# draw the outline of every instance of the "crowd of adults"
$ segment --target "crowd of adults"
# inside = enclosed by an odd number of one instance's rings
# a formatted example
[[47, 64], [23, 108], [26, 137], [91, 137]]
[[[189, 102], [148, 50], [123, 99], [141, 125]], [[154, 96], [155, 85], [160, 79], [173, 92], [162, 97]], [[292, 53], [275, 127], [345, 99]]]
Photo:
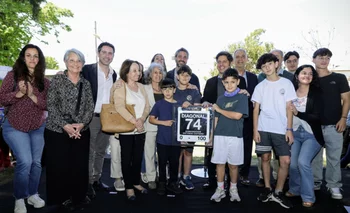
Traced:
[[[226, 92], [222, 79], [223, 73], [233, 66], [239, 76], [239, 88], [248, 96], [248, 115], [244, 120], [243, 134], [244, 148], [244, 162], [239, 167], [239, 182], [244, 185], [251, 185], [249, 177], [253, 139], [265, 140], [262, 132], [257, 138], [258, 124], [254, 123], [253, 114], [257, 103], [264, 114], [270, 105], [259, 102], [258, 94], [254, 94], [257, 85], [267, 84], [272, 78], [267, 64], [257, 64], [262, 71], [258, 76], [246, 69], [248, 58], [247, 52], [243, 49], [236, 49], [233, 54], [225, 51], [219, 52], [216, 56], [217, 75], [207, 80], [202, 95], [198, 77], [186, 66], [190, 53], [183, 47], [175, 52], [176, 67], [167, 72], [163, 54], [158, 53], [153, 56], [147, 70], [143, 72], [143, 65], [138, 61], [126, 59], [122, 64], [118, 75], [110, 66], [115, 54], [115, 46], [105, 41], [98, 46], [98, 63], [85, 65], [84, 54], [76, 49], [67, 50], [63, 57], [66, 69], [49, 80], [45, 78], [45, 57], [38, 46], [29, 43], [22, 49], [12, 69], [4, 78], [0, 91], [0, 105], [5, 107], [5, 116], [2, 126], [2, 134], [5, 142], [0, 147], [4, 157], [0, 160], [1, 166], [10, 166], [9, 149], [13, 152], [16, 162], [13, 182], [15, 202], [14, 213], [26, 213], [26, 203], [40, 209], [46, 205], [56, 205], [72, 211], [81, 210], [95, 198], [97, 190], [110, 190], [109, 186], [101, 181], [102, 170], [106, 149], [110, 144], [111, 156], [110, 177], [115, 179], [113, 186], [117, 191], [126, 191], [127, 200], [136, 200], [135, 190], [143, 194], [159, 188], [157, 166], [156, 141], [158, 127], [149, 121], [149, 114], [156, 102], [164, 98], [161, 86], [165, 78], [173, 79], [179, 91], [189, 87], [199, 93], [200, 98], [192, 103], [206, 107], [211, 106]], [[301, 196], [304, 207], [311, 207], [316, 202], [314, 190], [320, 190], [322, 184], [323, 150], [326, 149], [327, 163], [325, 177], [326, 185], [333, 199], [342, 199], [341, 168], [347, 166], [350, 160], [350, 148], [341, 160], [343, 145], [343, 131], [348, 141], [349, 87], [346, 77], [342, 74], [331, 72], [328, 68], [332, 53], [328, 48], [319, 48], [313, 55], [313, 65], [299, 65], [299, 54], [293, 50], [285, 54], [280, 50], [272, 50], [270, 58], [272, 65], [278, 76], [291, 82], [296, 97], [286, 109], [293, 118], [293, 125], [283, 130], [291, 154], [281, 154], [281, 148], [271, 145], [269, 150], [257, 150], [259, 158], [259, 179], [255, 185], [266, 189], [258, 199], [264, 202], [272, 200], [287, 208], [291, 207], [286, 197]], [[100, 116], [102, 104], [114, 103], [117, 112], [126, 120], [134, 124], [135, 130], [118, 134], [102, 132]], [[195, 189], [190, 174], [192, 159], [193, 145], [181, 150], [177, 184], [187, 190]], [[208, 168], [208, 182], [203, 185], [203, 189], [213, 191], [219, 187], [216, 172], [217, 166], [209, 161], [214, 151], [209, 146], [205, 157]], [[46, 165], [46, 202], [37, 194], [43, 165]], [[188, 103], [196, 96], [176, 94], [173, 98]], [[270, 194], [271, 188], [269, 170], [272, 163], [273, 184], [276, 188], [277, 197]], [[289, 173], [289, 191], [279, 194], [282, 190]], [[135, 116], [126, 110], [125, 104], [134, 104]], [[191, 76], [178, 76], [179, 70], [183, 70]], [[235, 181], [228, 178], [226, 186]], [[281, 140], [273, 135], [271, 141]], [[285, 91], [279, 90], [280, 95], [287, 95]], [[172, 184], [172, 189], [176, 193], [180, 193]], [[283, 62], [287, 69], [283, 69]]]

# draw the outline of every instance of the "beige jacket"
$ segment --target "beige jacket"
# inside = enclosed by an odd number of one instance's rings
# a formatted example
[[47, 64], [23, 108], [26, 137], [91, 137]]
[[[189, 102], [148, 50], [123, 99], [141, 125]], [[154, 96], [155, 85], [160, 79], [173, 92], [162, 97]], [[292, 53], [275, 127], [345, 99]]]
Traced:
[[[113, 85], [111, 89], [110, 96], [110, 103], [114, 103], [115, 105], [116, 110], [124, 119], [128, 121], [132, 119], [134, 117], [126, 110], [125, 105], [126, 94], [125, 93], [125, 82], [123, 82], [123, 86], [119, 87], [118, 89], [117, 84], [118, 80]], [[141, 118], [145, 121], [146, 121], [150, 111], [150, 107], [148, 97], [145, 90], [144, 86], [140, 83], [137, 83], [138, 86], [141, 92], [145, 99], [145, 107]]]

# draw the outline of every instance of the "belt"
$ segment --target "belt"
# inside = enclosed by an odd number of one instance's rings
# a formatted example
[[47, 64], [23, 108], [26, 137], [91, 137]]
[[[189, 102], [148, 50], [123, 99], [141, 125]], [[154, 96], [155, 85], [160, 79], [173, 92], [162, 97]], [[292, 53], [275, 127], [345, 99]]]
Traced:
[[94, 113], [95, 118], [96, 117], [100, 117], [100, 113]]

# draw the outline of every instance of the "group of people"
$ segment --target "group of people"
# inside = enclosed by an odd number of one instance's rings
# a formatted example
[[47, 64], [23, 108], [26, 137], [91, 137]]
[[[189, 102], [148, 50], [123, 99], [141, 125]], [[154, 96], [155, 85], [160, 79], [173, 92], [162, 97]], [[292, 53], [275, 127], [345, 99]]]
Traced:
[[[287, 197], [301, 196], [303, 207], [311, 207], [315, 202], [314, 190], [319, 190], [322, 184], [323, 146], [326, 150], [327, 162], [325, 181], [333, 199], [342, 199], [340, 160], [343, 138], [342, 133], [346, 128], [346, 121], [349, 110], [349, 87], [346, 76], [327, 70], [333, 52], [326, 48], [318, 49], [313, 56], [314, 66], [308, 65], [298, 66], [299, 54], [293, 50], [285, 55], [279, 50], [274, 50], [259, 57], [256, 67], [262, 71], [258, 76], [246, 70], [247, 52], [243, 49], [238, 49], [232, 54], [225, 51], [219, 52], [216, 57], [218, 75], [208, 79], [202, 96], [198, 78], [187, 64], [189, 53], [184, 47], [175, 52], [176, 68], [167, 72], [163, 55], [158, 53], [152, 59], [146, 72], [140, 62], [128, 59], [122, 63], [117, 79], [117, 74], [110, 66], [115, 54], [115, 47], [106, 41], [98, 46], [98, 63], [85, 65], [84, 55], [78, 49], [69, 49], [64, 55], [66, 70], [54, 76], [50, 81], [45, 78], [45, 57], [38, 46], [29, 44], [23, 48], [11, 71], [7, 74], [0, 89], [0, 105], [6, 107], [5, 119], [2, 125], [4, 139], [17, 158], [14, 181], [15, 213], [26, 212], [25, 198], [28, 204], [41, 209], [45, 204], [56, 205], [73, 211], [80, 210], [96, 196], [96, 190], [109, 189], [101, 180], [101, 176], [106, 149], [110, 144], [111, 156], [110, 176], [115, 179], [113, 186], [118, 191], [126, 191], [126, 198], [131, 201], [136, 199], [135, 190], [144, 195], [150, 190], [156, 190], [158, 195], [164, 195], [168, 192], [178, 194], [183, 192], [180, 186], [187, 190], [195, 189], [190, 176], [194, 143], [181, 143], [175, 140], [173, 129], [174, 121], [173, 113], [176, 108], [193, 106], [212, 107], [215, 112], [213, 132], [208, 149], [208, 181], [202, 188], [216, 190], [210, 199], [219, 203], [226, 195], [227, 188], [231, 201], [241, 201], [236, 183], [250, 185], [249, 176], [253, 139], [256, 143], [256, 152], [259, 158], [259, 179], [256, 185], [265, 188], [258, 198], [261, 202], [274, 201], [286, 208], [292, 207]], [[102, 104], [114, 103], [116, 111], [127, 121], [135, 126], [133, 131], [120, 133], [107, 133], [102, 131], [100, 116]], [[46, 165], [46, 203], [38, 194], [42, 165]], [[272, 190], [270, 178], [271, 164], [276, 188]], [[134, 115], [125, 108], [126, 103], [134, 106]], [[283, 193], [284, 185], [289, 175], [289, 190]], [[289, 71], [282, 68], [283, 61]], [[147, 187], [141, 184], [141, 180], [147, 183]], [[224, 181], [226, 171], [228, 182]]]

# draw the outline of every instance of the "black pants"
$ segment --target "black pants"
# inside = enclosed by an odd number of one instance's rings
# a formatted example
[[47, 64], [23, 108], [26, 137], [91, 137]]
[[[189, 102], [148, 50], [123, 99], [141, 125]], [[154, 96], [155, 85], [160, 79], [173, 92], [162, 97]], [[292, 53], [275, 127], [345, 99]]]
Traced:
[[88, 182], [88, 168], [89, 154], [90, 132], [88, 129], [81, 133], [81, 139], [73, 139], [69, 138], [68, 134], [55, 132], [47, 129], [46, 128], [44, 133], [45, 143], [45, 149], [46, 177], [47, 203], [50, 205], [61, 204], [66, 200], [71, 198], [74, 204], [79, 204], [84, 200], [87, 192]]
[[240, 175], [244, 177], [248, 177], [251, 165], [252, 151], [253, 141], [253, 121], [252, 117], [249, 117], [244, 120], [243, 134], [244, 148], [244, 162], [240, 167]]
[[121, 163], [123, 176], [126, 189], [133, 189], [133, 185], [140, 185], [140, 179], [141, 165], [143, 156], [145, 140], [145, 133], [141, 134], [129, 135], [125, 135], [119, 134], [119, 138], [121, 150]]
[[164, 145], [157, 143], [158, 165], [159, 163], [159, 182], [166, 182], [166, 166], [168, 161], [169, 163], [169, 171], [170, 177], [169, 182], [176, 182], [178, 177], [177, 178], [178, 172], [179, 162], [179, 158], [181, 150], [181, 147], [179, 146]]

